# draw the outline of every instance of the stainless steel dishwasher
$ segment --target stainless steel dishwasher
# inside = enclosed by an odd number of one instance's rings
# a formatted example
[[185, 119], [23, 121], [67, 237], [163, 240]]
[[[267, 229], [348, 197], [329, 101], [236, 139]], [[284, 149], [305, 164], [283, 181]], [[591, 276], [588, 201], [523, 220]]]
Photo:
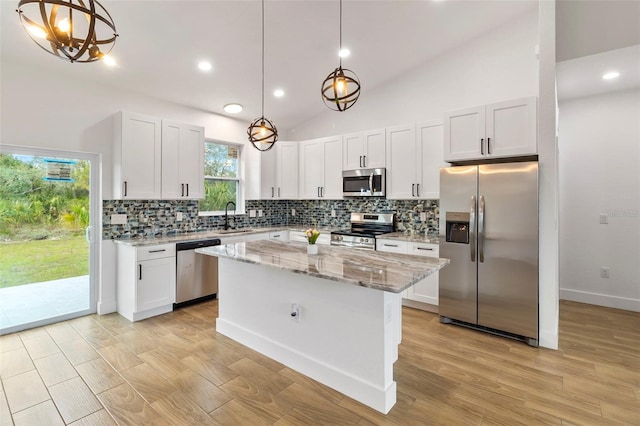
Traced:
[[193, 241], [178, 243], [176, 245], [176, 302], [173, 307], [178, 307], [213, 298], [216, 296], [218, 289], [218, 257], [203, 255], [195, 253], [195, 249], [200, 248], [219, 245], [221, 244], [220, 239], [208, 239], [206, 240]]

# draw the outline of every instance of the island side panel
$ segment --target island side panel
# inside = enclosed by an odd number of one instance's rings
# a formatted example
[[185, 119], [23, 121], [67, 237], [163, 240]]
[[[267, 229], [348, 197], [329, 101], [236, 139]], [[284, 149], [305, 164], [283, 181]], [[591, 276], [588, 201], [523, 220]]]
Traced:
[[[396, 402], [396, 384], [393, 380], [393, 363], [397, 358], [401, 324], [401, 300], [398, 294], [352, 285], [224, 258], [219, 258], [219, 316], [216, 323], [217, 331], [379, 411], [387, 413]], [[292, 303], [299, 307], [299, 317], [291, 317]]]

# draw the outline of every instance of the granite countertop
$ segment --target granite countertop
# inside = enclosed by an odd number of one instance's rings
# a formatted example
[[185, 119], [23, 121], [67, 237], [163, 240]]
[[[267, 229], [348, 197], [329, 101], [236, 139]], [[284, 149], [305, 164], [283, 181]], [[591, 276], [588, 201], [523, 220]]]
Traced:
[[[235, 230], [226, 231], [220, 230], [202, 231], [181, 233], [151, 237], [139, 238], [130, 238], [114, 239], [113, 241], [120, 244], [135, 246], [155, 245], [188, 241], [195, 241], [204, 239], [215, 238], [233, 237], [259, 233], [274, 232], [286, 230], [299, 231], [303, 232], [310, 228], [294, 225], [290, 226], [245, 228]], [[329, 233], [333, 230], [329, 228], [314, 228], [323, 233]]]
[[319, 246], [319, 254], [309, 256], [306, 251], [307, 244], [303, 243], [270, 241], [254, 241], [196, 249], [196, 253], [229, 258], [242, 262], [262, 265], [268, 267], [281, 269], [326, 279], [395, 293], [399, 293], [445, 266], [451, 261], [443, 259], [356, 249], [331, 246]]
[[381, 239], [398, 240], [405, 241], [422, 243], [439, 244], [439, 238], [436, 236], [429, 236], [422, 233], [419, 234], [415, 233], [395, 232], [377, 236], [377, 238]]

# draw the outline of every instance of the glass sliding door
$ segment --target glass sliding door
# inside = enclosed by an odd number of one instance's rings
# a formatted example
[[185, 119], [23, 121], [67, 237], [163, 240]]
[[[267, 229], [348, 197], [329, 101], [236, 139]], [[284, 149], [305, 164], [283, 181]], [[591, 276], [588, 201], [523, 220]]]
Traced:
[[98, 157], [92, 154], [63, 152], [30, 148], [0, 146], [0, 335], [96, 312], [95, 291], [97, 256], [96, 243], [99, 239], [97, 210], [99, 201], [94, 187], [97, 183]]

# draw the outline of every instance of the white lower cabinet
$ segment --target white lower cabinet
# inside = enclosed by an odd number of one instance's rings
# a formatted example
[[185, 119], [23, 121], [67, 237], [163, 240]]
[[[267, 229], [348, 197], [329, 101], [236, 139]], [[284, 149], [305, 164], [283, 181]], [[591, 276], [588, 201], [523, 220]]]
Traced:
[[172, 311], [176, 295], [176, 257], [175, 243], [149, 246], [132, 246], [121, 244], [117, 245], [117, 309], [118, 313], [131, 321], [136, 321]]
[[273, 231], [269, 233], [268, 239], [271, 240], [275, 240], [288, 242], [290, 237], [289, 236], [289, 231], [287, 230], [282, 230], [280, 231]]
[[[437, 312], [439, 279], [438, 272], [436, 272], [407, 289], [402, 295], [404, 305], [419, 309], [435, 312]], [[408, 241], [380, 239], [376, 239], [376, 250], [378, 251], [422, 256], [427, 257], [439, 257], [439, 248], [438, 244], [412, 242]]]

